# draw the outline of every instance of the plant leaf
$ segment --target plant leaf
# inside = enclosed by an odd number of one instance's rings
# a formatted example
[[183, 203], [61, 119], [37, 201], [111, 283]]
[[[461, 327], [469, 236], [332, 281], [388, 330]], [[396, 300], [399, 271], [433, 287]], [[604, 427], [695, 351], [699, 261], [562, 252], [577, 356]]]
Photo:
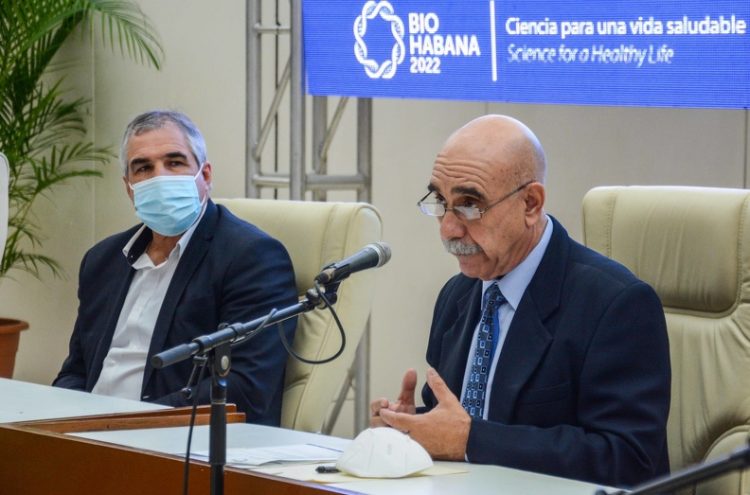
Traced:
[[38, 277], [44, 268], [56, 276], [62, 275], [60, 267], [53, 259], [34, 251], [40, 248], [43, 238], [33, 214], [33, 206], [39, 197], [49, 198], [55, 188], [73, 179], [102, 176], [95, 166], [108, 164], [115, 155], [108, 147], [97, 147], [87, 139], [84, 116], [88, 101], [81, 98], [67, 99], [63, 90], [64, 72], [71, 65], [55, 59], [59, 50], [74, 33], [94, 26], [93, 21], [97, 16], [101, 21], [101, 43], [138, 62], [160, 69], [163, 52], [155, 28], [133, 0], [0, 0], [0, 147], [10, 163], [9, 192], [10, 207], [8, 236], [0, 265], [0, 277], [14, 267]]

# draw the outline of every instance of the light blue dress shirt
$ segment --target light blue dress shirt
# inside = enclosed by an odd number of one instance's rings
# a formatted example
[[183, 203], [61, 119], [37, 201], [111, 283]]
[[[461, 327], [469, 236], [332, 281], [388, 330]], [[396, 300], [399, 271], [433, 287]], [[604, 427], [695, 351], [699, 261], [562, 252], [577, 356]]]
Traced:
[[[507, 301], [498, 308], [499, 314], [499, 336], [489, 374], [484, 409], [482, 417], [487, 420], [493, 382], [497, 365], [506, 336], [516, 310], [527, 287], [536, 271], [547, 248], [552, 232], [552, 220], [547, 216], [547, 223], [541, 239], [524, 260], [515, 268], [498, 280], [483, 281], [483, 295], [489, 286], [496, 283]], [[477, 343], [477, 333], [479, 329], [478, 323], [474, 331], [462, 388], [461, 397], [465, 394], [466, 388], [471, 370], [472, 356], [474, 355]]]

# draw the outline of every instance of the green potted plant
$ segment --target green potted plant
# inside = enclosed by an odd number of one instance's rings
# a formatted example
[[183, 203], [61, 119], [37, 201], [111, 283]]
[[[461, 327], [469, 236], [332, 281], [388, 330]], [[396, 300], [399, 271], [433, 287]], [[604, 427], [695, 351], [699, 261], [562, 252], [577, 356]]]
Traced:
[[[0, 152], [4, 153], [9, 164], [8, 185], [8, 214], [7, 237], [0, 261], [0, 280], [15, 268], [40, 278], [45, 269], [57, 277], [62, 271], [55, 260], [39, 251], [44, 237], [34, 218], [33, 206], [38, 198], [47, 196], [58, 185], [79, 177], [101, 176], [100, 171], [91, 168], [91, 164], [105, 164], [114, 156], [109, 148], [97, 147], [87, 139], [84, 117], [88, 100], [65, 98], [64, 71], [69, 66], [56, 58], [58, 51], [76, 33], [94, 32], [94, 21], [100, 20], [100, 36], [92, 35], [92, 41], [119, 48], [119, 53], [159, 69], [162, 50], [154, 28], [133, 0], [1, 0], [0, 12]], [[9, 318], [0, 318], [0, 376], [9, 376], [12, 372], [19, 332], [29, 325]], [[15, 347], [9, 350], [1, 349], [3, 341]]]

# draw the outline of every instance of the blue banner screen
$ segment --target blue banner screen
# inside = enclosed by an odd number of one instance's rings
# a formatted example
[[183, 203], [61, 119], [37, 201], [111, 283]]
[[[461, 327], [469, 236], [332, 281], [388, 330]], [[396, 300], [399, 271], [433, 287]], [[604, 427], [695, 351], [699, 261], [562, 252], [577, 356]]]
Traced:
[[381, 0], [303, 0], [303, 23], [308, 93], [316, 95], [448, 99], [531, 103], [728, 108], [750, 108], [750, 0]]

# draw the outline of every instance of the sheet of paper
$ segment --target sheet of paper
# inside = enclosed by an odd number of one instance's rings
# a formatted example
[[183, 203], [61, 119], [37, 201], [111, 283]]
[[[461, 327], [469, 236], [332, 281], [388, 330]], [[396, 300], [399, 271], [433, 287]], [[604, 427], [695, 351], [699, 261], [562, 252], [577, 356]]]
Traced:
[[[327, 446], [310, 444], [296, 444], [279, 446], [251, 448], [227, 448], [226, 462], [228, 465], [243, 466], [259, 466], [270, 463], [279, 462], [322, 462], [335, 461], [341, 456], [342, 450]], [[209, 451], [196, 451], [190, 455], [196, 460], [209, 461]]]
[[[266, 466], [258, 468], [252, 468], [253, 471], [302, 481], [306, 481], [320, 483], [339, 483], [355, 481], [361, 479], [354, 476], [339, 472], [337, 473], [317, 473], [316, 468], [319, 464], [301, 464]], [[434, 476], [463, 473], [468, 472], [467, 468], [456, 462], [455, 466], [435, 465], [411, 476]]]

